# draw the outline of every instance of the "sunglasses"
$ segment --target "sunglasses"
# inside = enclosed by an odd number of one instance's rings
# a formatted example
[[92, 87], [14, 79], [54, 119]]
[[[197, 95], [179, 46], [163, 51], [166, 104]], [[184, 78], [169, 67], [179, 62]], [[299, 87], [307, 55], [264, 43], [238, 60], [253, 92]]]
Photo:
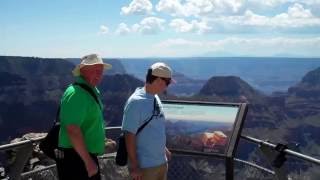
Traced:
[[164, 82], [165, 80], [166, 85], [169, 86], [171, 82], [171, 78], [166, 78], [160, 77]]

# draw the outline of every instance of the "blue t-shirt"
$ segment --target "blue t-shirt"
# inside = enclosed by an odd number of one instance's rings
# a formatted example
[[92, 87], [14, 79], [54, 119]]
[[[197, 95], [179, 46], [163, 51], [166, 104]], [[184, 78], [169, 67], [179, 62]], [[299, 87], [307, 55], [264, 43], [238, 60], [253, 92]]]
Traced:
[[[146, 93], [145, 88], [137, 88], [135, 92], [129, 98], [124, 109], [124, 114], [122, 124], [122, 130], [130, 132], [136, 134], [138, 129], [154, 114], [153, 118], [144, 128], [137, 136], [136, 141], [137, 152], [137, 156], [140, 168], [144, 168], [153, 167], [163, 164], [167, 161], [165, 153], [166, 142], [165, 125], [165, 119], [163, 111], [161, 102], [158, 96]], [[156, 98], [156, 104], [158, 107], [154, 112], [154, 98]]]

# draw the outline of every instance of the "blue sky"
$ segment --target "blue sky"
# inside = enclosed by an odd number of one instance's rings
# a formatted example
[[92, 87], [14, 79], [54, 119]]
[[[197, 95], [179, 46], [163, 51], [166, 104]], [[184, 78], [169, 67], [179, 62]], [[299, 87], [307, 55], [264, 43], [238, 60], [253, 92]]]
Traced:
[[33, 0], [0, 0], [0, 55], [50, 57], [80, 57], [89, 53], [97, 53], [106, 58], [153, 57], [189, 57], [212, 56], [268, 56], [273, 57], [278, 56], [301, 57], [320, 57], [320, 0], [151, 0]]

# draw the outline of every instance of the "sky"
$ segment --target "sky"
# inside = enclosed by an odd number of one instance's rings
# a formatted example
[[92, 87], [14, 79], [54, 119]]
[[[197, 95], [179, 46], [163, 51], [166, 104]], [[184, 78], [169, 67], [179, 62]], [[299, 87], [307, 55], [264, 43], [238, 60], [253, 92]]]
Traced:
[[97, 53], [106, 58], [133, 58], [156, 57], [277, 57], [320, 57], [320, 0], [0, 0], [0, 55], [15, 56], [30, 56], [56, 58], [78, 58], [90, 53]]

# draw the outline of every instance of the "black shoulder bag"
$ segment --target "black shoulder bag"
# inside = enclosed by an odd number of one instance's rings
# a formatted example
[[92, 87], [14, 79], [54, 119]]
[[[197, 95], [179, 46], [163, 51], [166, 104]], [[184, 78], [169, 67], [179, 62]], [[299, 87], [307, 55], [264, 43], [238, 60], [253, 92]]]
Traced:
[[[58, 145], [59, 138], [60, 124], [60, 120], [59, 116], [60, 112], [60, 106], [59, 106], [54, 124], [47, 134], [45, 138], [40, 142], [39, 146], [40, 150], [42, 150], [44, 154], [51, 158], [55, 160], [57, 159], [55, 153], [59, 148]], [[77, 83], [73, 83], [73, 85], [77, 85], [79, 86], [88, 92], [95, 100], [101, 109], [101, 106], [98, 100], [98, 98], [91, 88], [84, 84]]]
[[[118, 146], [115, 161], [117, 165], [121, 166], [125, 166], [127, 164], [128, 158], [127, 150], [125, 141], [125, 137], [124, 133], [121, 133], [118, 139]], [[144, 128], [153, 118], [153, 117], [157, 115], [155, 112], [157, 111], [157, 107], [156, 98], [154, 98], [154, 102], [153, 115], [142, 125], [138, 128], [136, 135], [137, 136]]]

